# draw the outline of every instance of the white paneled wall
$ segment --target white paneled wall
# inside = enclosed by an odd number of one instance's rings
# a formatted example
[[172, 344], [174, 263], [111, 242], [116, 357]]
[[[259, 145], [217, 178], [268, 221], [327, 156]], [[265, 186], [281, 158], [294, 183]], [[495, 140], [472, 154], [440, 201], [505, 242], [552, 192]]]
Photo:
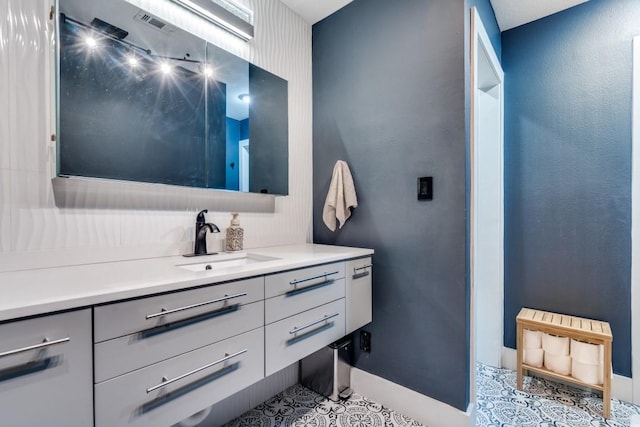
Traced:
[[[56, 208], [51, 182], [51, 112], [51, 49], [52, 27], [48, 18], [49, 0], [0, 0], [0, 271], [124, 259], [182, 254], [191, 251], [196, 211], [157, 211]], [[208, 24], [166, 0], [128, 0], [286, 79], [289, 83], [289, 196], [276, 198], [276, 212], [272, 214], [241, 213], [240, 218], [245, 231], [245, 248], [251, 248], [304, 242], [310, 240], [312, 213], [312, 137], [311, 26], [277, 0], [241, 0], [255, 11], [256, 36], [251, 42], [245, 43]], [[223, 232], [210, 237], [209, 246], [214, 250], [222, 249], [224, 230], [231, 220], [228, 212], [211, 212], [206, 219], [217, 224]]]
[[[11, 175], [9, 169], [0, 169], [0, 254], [10, 251], [11, 245], [11, 220], [10, 222], [11, 207], [10, 203], [11, 197]], [[0, 138], [4, 138], [1, 135]]]

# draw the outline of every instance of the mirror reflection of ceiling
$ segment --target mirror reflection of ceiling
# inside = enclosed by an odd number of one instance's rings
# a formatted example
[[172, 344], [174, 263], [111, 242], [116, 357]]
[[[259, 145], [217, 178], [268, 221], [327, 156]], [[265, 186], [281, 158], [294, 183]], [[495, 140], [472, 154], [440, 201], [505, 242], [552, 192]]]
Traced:
[[[207, 62], [213, 65], [215, 80], [227, 83], [227, 116], [240, 121], [248, 118], [249, 114], [248, 104], [238, 99], [240, 95], [249, 93], [248, 70], [247, 62], [212, 45], [205, 46], [205, 42], [192, 34], [168, 24], [160, 30], [147, 23], [140, 20], [141, 15], [148, 14], [137, 7], [128, 3], [116, 8], [101, 0], [66, 0], [59, 2], [60, 12], [71, 18], [89, 25], [95, 17], [130, 33], [124, 40], [149, 50], [155, 55], [182, 58], [186, 58], [205, 63], [205, 49], [208, 54]], [[185, 62], [179, 65], [197, 72], [196, 64]]]
[[[512, 28], [525, 24], [561, 11], [585, 2], [589, 0], [490, 0], [493, 8], [501, 31], [505, 31]], [[335, 12], [348, 4], [353, 0], [280, 0], [309, 23], [314, 24]]]

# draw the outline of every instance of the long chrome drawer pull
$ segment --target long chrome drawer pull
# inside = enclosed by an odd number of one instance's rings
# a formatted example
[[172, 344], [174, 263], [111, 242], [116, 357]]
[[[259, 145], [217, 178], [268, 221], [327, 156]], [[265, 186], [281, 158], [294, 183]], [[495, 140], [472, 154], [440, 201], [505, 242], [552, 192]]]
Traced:
[[354, 274], [358, 272], [359, 271], [367, 269], [372, 267], [372, 264], [368, 264], [370, 265], [366, 265], [356, 268], [354, 268]]
[[44, 339], [43, 343], [37, 344], [22, 348], [8, 351], [0, 353], [0, 358], [26, 352], [33, 350], [40, 349], [63, 343], [71, 341], [69, 337], [50, 341], [48, 339]]
[[160, 312], [148, 315], [146, 317], [147, 320], [150, 319], [163, 316], [174, 313], [192, 309], [207, 305], [225, 301], [232, 299], [239, 298], [247, 295], [247, 292], [229, 296], [225, 295], [224, 297], [208, 301], [187, 306], [169, 310], [164, 309]]
[[289, 282], [292, 286], [305, 282], [322, 278], [323, 278], [324, 276], [325, 280], [329, 280], [328, 276], [339, 273], [339, 271], [334, 271], [332, 272], [326, 272], [322, 274], [313, 277], [302, 279], [293, 280]]
[[244, 349], [244, 350], [228, 355], [223, 358], [191, 371], [181, 375], [172, 379], [166, 379], [166, 377], [163, 377], [163, 382], [159, 384], [146, 389], [146, 393], [150, 393], [156, 390], [169, 385], [175, 382], [197, 373], [233, 358], [238, 356], [248, 351], [248, 349]]
[[300, 327], [295, 327], [290, 332], [289, 330], [289, 334], [294, 334], [301, 331], [305, 329], [307, 329], [317, 324], [321, 323], [339, 315], [337, 312], [330, 315], [326, 315], [321, 319], [312, 322]]

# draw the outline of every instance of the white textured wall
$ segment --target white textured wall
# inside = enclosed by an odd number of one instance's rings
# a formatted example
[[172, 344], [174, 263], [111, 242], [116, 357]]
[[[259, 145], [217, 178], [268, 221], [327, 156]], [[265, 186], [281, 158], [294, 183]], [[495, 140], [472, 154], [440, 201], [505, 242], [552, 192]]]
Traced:
[[[192, 250], [192, 237], [196, 211], [148, 211], [128, 210], [60, 209], [55, 206], [51, 183], [51, 144], [48, 140], [51, 132], [51, 52], [52, 25], [48, 19], [49, 0], [0, 0], [0, 271], [7, 270], [110, 260], [181, 254]], [[272, 214], [240, 214], [241, 223], [245, 229], [245, 248], [251, 248], [309, 241], [312, 216], [312, 101], [311, 72], [311, 26], [277, 0], [243, 0], [255, 13], [256, 37], [247, 44], [192, 16], [168, 1], [152, 0], [129, 1], [183, 27], [289, 81], [289, 196], [276, 198], [276, 212]], [[208, 214], [207, 220], [218, 224], [223, 232], [209, 239], [210, 250], [221, 249], [224, 229], [229, 224], [230, 214], [220, 212]]]

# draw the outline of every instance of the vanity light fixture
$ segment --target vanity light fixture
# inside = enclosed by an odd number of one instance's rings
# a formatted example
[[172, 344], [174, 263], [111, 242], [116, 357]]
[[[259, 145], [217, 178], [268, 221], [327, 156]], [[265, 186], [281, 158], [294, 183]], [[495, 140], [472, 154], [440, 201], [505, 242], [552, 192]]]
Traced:
[[85, 42], [88, 47], [92, 50], [96, 48], [97, 46], [97, 40], [92, 36], [90, 35], [85, 38]]
[[130, 66], [134, 68], [138, 66], [139, 65], [139, 61], [137, 57], [133, 54], [132, 54], [128, 56], [127, 61]]
[[[215, 68], [210, 64], [189, 58], [191, 54], [187, 53], [182, 57], [177, 57], [154, 54], [151, 50], [128, 41], [115, 35], [127, 34], [129, 33], [104, 21], [94, 18], [93, 22], [100, 21], [101, 27], [96, 27], [87, 24], [61, 13], [61, 22], [71, 24], [84, 30], [81, 34], [80, 39], [91, 51], [95, 50], [100, 47], [102, 41], [114, 42], [123, 46], [128, 49], [128, 53], [121, 56], [122, 63], [129, 65], [132, 69], [144, 65], [142, 59], [149, 59], [156, 64], [160, 72], [167, 76], [171, 75], [174, 71], [174, 64], [179, 64], [188, 63], [196, 65], [205, 78], [212, 78], [215, 74]], [[105, 28], [109, 28], [110, 32], [105, 32]]]
[[164, 75], [168, 75], [171, 74], [172, 70], [172, 68], [170, 64], [166, 62], [162, 62], [160, 66], [160, 69]]
[[241, 5], [229, 0], [170, 0], [184, 8], [247, 42], [254, 37], [253, 12]]
[[208, 65], [204, 65], [202, 68], [202, 72], [203, 74], [206, 78], [210, 78], [213, 77], [214, 73], [213, 69], [209, 66]]

